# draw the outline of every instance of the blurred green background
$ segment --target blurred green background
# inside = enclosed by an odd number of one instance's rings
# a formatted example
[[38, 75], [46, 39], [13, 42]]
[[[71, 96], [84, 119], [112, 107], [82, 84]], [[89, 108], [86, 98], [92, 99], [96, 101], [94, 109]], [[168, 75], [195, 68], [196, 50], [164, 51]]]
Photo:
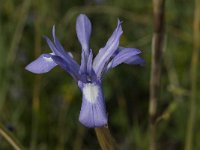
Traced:
[[[78, 118], [81, 105], [81, 94], [76, 84], [68, 74], [58, 67], [57, 67], [47, 74], [39, 75], [32, 74], [23, 68], [42, 53], [51, 51], [43, 38], [43, 35], [51, 36], [52, 25], [56, 24], [57, 35], [66, 49], [72, 52], [76, 60], [80, 61], [80, 57], [81, 49], [76, 36], [75, 25], [76, 17], [81, 13], [85, 13], [91, 20], [93, 26], [93, 30], [90, 44], [95, 53], [104, 45], [116, 26], [118, 17], [123, 21], [122, 25], [124, 33], [120, 42], [120, 46], [139, 48], [142, 52], [142, 57], [147, 61], [144, 67], [137, 66], [121, 65], [108, 73], [104, 80], [103, 88], [105, 94], [107, 109], [109, 116], [109, 125], [112, 133], [123, 150], [147, 150], [149, 145], [148, 122], [149, 85], [152, 31], [153, 33], [152, 20], [152, 2], [145, 0], [68, 0], [33, 0], [1, 0], [0, 13], [0, 122], [10, 130], [15, 136], [27, 149], [34, 150], [95, 150], [100, 148], [93, 129], [88, 129], [84, 127], [79, 123]], [[182, 150], [184, 146], [189, 108], [190, 71], [191, 57], [193, 46], [193, 26], [194, 2], [185, 0], [171, 0], [166, 2], [166, 39], [165, 50], [162, 68], [161, 87], [161, 92], [158, 104], [158, 115], [159, 117], [157, 138], [159, 150]], [[197, 108], [197, 116], [195, 121], [194, 150], [200, 150], [200, 129], [198, 125], [200, 124], [200, 112]], [[10, 145], [0, 136], [0, 150], [8, 150], [12, 149]], [[198, 100], [196, 105], [200, 106], [200, 102]], [[198, 92], [200, 89], [198, 83]]]

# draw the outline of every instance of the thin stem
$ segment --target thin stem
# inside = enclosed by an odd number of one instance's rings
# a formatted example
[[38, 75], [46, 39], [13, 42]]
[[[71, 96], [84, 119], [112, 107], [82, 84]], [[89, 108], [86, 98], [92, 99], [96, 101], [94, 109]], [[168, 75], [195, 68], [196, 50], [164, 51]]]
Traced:
[[22, 146], [12, 134], [0, 123], [0, 135], [1, 135], [7, 140], [10, 145], [12, 145], [12, 147], [16, 150], [24, 150], [23, 146]]
[[86, 127], [85, 129], [83, 126], [78, 126], [76, 137], [73, 144], [73, 150], [81, 150], [82, 148], [83, 143], [86, 131]]
[[105, 127], [95, 128], [96, 135], [102, 150], [117, 150], [117, 148], [118, 150], [117, 145], [114, 138], [112, 136], [108, 127], [107, 126], [103, 126]]
[[32, 105], [32, 130], [31, 135], [30, 146], [30, 150], [35, 150], [37, 145], [38, 130], [39, 126], [39, 120], [38, 116], [39, 118], [40, 106], [40, 88], [41, 76], [36, 76], [35, 79], [33, 92]]
[[8, 82], [9, 82], [10, 74], [10, 69], [7, 69], [11, 66], [15, 59], [16, 55], [16, 50], [20, 42], [27, 17], [28, 17], [28, 11], [30, 7], [31, 3], [31, 0], [24, 0], [20, 10], [21, 10], [19, 19], [16, 25], [16, 28], [12, 38], [10, 47], [8, 52], [5, 51], [5, 47], [0, 50], [2, 50], [4, 51], [0, 51], [2, 57], [5, 56], [5, 52], [7, 53], [6, 56], [7, 55], [6, 59], [2, 58], [1, 59], [0, 57], [1, 61], [0, 63], [5, 67], [0, 66], [1, 67], [0, 69], [1, 69], [5, 69], [6, 70], [1, 72], [1, 70], [0, 71], [0, 75], [2, 76], [2, 80], [4, 81], [0, 81], [1, 82], [0, 93], [1, 100], [0, 103], [0, 111], [2, 111], [2, 108], [4, 104], [6, 96], [9, 86], [10, 86]]
[[15, 53], [16, 55], [16, 51], [18, 44], [19, 44], [22, 37], [23, 30], [26, 22], [26, 20], [28, 16], [28, 12], [31, 5], [31, 0], [24, 0], [22, 5], [21, 7], [21, 11], [19, 20], [17, 24], [16, 25], [16, 29], [13, 36], [13, 39], [12, 39], [10, 48], [8, 52], [7, 62], [6, 62], [9, 67], [14, 61], [16, 56]]
[[152, 150], [156, 150], [156, 117], [157, 107], [157, 103], [159, 96], [160, 83], [161, 65], [164, 41], [164, 6], [165, 0], [153, 0], [153, 10], [154, 22], [153, 27], [154, 25], [154, 31], [152, 41], [152, 56], [151, 61], [152, 59], [151, 65], [151, 69], [150, 88], [150, 94], [149, 113], [149, 119], [150, 141], [150, 145], [149, 149]]
[[[57, 136], [57, 143], [56, 150], [64, 150], [65, 148], [65, 144], [67, 140], [67, 139], [66, 135], [70, 135], [67, 133], [69, 132], [69, 128], [67, 128], [66, 123], [66, 114], [68, 113], [71, 103], [72, 98], [73, 98], [74, 94], [71, 90], [69, 90], [70, 92], [68, 92], [68, 90], [66, 95], [70, 95], [70, 97], [73, 97], [71, 98], [67, 97], [66, 99], [61, 101], [62, 104], [60, 106], [58, 119]], [[72, 94], [67, 94], [69, 93], [72, 92], [70, 93]]]
[[168, 121], [172, 115], [177, 109], [179, 105], [179, 103], [183, 100], [183, 96], [188, 96], [189, 94], [189, 92], [182, 87], [180, 85], [176, 70], [174, 67], [174, 65], [172, 57], [170, 53], [170, 51], [166, 56], [166, 53], [163, 59], [164, 59], [164, 64], [166, 68], [170, 84], [169, 89], [173, 96], [173, 100], [169, 105], [163, 112], [158, 118], [157, 116], [156, 124], [158, 125], [159, 122], [164, 121], [162, 120]]
[[[41, 76], [36, 76], [35, 79], [33, 92], [32, 107], [32, 132], [31, 137], [30, 150], [35, 150], [37, 145], [38, 130], [39, 126], [39, 120], [40, 106], [40, 88]], [[40, 55], [41, 51], [41, 30], [40, 32], [41, 17], [42, 16], [38, 15], [36, 17], [35, 25], [34, 23], [35, 29], [35, 45], [34, 49], [35, 53], [35, 57], [38, 57]], [[37, 6], [40, 4], [36, 3], [39, 1], [35, 1], [35, 6], [37, 11]]]
[[[24, 0], [23, 5], [22, 3], [21, 10], [19, 20], [17, 23], [15, 31], [13, 35], [13, 36], [9, 50], [6, 55], [5, 53], [7, 51], [3, 50], [6, 48], [4, 47], [0, 47], [1, 48], [0, 52], [2, 57], [4, 56], [7, 55], [6, 60], [5, 58], [1, 58], [0, 57], [1, 61], [0, 69], [5, 69], [6, 70], [1, 72], [1, 70], [0, 70], [0, 74], [2, 77], [3, 81], [0, 81], [1, 82], [0, 93], [1, 100], [0, 103], [0, 111], [1, 111], [5, 101], [6, 94], [8, 90], [9, 85], [8, 81], [10, 76], [9, 75], [10, 70], [8, 69], [14, 61], [15, 57], [15, 50], [16, 50], [18, 45], [20, 42], [22, 35], [23, 32], [22, 32], [24, 28], [28, 14], [28, 11], [30, 7], [31, 1], [32, 0]], [[1, 27], [0, 29], [3, 30]], [[2, 46], [4, 46], [3, 44]], [[1, 40], [2, 42], [2, 39]]]
[[193, 52], [192, 56], [191, 69], [191, 79], [190, 77], [191, 85], [191, 89], [190, 104], [190, 108], [189, 106], [190, 112], [188, 122], [187, 132], [185, 144], [185, 150], [192, 150], [193, 137], [194, 131], [193, 133], [195, 122], [196, 112], [196, 108], [197, 90], [197, 76], [198, 66], [199, 56], [200, 42], [199, 44], [200, 38], [200, 0], [195, 0], [195, 7], [194, 16], [193, 31], [194, 39], [193, 37], [194, 43]]

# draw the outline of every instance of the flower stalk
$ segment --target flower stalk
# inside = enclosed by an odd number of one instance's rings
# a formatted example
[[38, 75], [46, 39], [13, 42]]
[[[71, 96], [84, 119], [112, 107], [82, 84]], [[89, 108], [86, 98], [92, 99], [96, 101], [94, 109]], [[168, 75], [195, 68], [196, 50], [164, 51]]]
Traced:
[[159, 98], [160, 81], [161, 71], [162, 57], [164, 42], [164, 6], [165, 0], [153, 0], [153, 14], [154, 20], [153, 25], [154, 31], [152, 41], [152, 49], [151, 68], [150, 87], [150, 93], [149, 112], [149, 125], [150, 143], [149, 150], [156, 150], [156, 120], [157, 106], [157, 102]]
[[190, 98], [189, 115], [187, 129], [185, 145], [185, 150], [191, 150], [193, 149], [192, 146], [193, 141], [194, 127], [196, 115], [196, 109], [197, 91], [197, 80], [198, 66], [199, 56], [200, 42], [199, 44], [200, 38], [200, 0], [195, 0], [194, 20], [193, 25], [193, 38], [194, 42], [192, 58], [191, 67], [191, 74], [190, 79], [191, 83], [191, 93]]
[[103, 127], [95, 128], [96, 135], [99, 142], [100, 146], [102, 150], [117, 150], [118, 148], [117, 149], [117, 144], [115, 140], [112, 136], [108, 127], [106, 126]]

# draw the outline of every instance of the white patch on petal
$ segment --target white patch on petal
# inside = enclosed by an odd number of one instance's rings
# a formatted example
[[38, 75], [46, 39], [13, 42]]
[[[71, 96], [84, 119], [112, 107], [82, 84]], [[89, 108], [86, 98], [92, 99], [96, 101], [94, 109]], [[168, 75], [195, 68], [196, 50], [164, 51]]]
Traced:
[[55, 55], [55, 53], [50, 53], [51, 55]]
[[83, 89], [83, 94], [86, 100], [91, 103], [95, 103], [98, 95], [99, 87], [98, 86], [94, 84], [88, 83], [87, 85], [86, 83]]
[[47, 57], [43, 56], [44, 60], [48, 62], [52, 62], [54, 60], [50, 57]]
[[70, 52], [68, 52], [69, 56], [72, 58], [73, 58], [73, 54]]

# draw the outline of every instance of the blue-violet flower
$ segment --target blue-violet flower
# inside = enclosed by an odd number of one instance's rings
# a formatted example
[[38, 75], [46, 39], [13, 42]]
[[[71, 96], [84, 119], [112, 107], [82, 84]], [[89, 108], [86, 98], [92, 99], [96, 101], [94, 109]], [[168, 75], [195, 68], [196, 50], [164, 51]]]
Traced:
[[141, 52], [140, 50], [133, 48], [129, 48], [119, 47], [120, 36], [122, 35], [123, 31], [122, 32], [121, 22], [118, 20], [117, 26], [111, 36], [108, 40], [105, 46], [99, 50], [99, 52], [93, 60], [93, 53], [89, 46], [89, 42], [92, 28], [91, 23], [87, 16], [81, 13], [77, 18], [76, 24], [76, 28], [77, 36], [82, 48], [81, 61], [80, 65], [74, 60], [72, 55], [70, 52], [66, 52], [61, 44], [57, 38], [55, 32], [55, 26], [53, 26], [52, 33], [53, 39], [53, 43], [47, 36], [45, 38], [52, 52], [48, 54], [43, 54], [37, 58], [37, 59], [26, 66], [26, 69], [31, 72], [38, 74], [45, 73], [49, 71], [57, 65], [58, 65], [72, 76], [77, 83], [82, 93], [82, 104], [79, 117], [79, 121], [84, 125], [91, 128], [103, 126], [107, 124], [107, 115], [105, 105], [104, 97], [102, 89], [102, 79], [103, 75], [111, 69], [122, 63], [129, 64], [143, 64], [145, 61], [138, 56]]

